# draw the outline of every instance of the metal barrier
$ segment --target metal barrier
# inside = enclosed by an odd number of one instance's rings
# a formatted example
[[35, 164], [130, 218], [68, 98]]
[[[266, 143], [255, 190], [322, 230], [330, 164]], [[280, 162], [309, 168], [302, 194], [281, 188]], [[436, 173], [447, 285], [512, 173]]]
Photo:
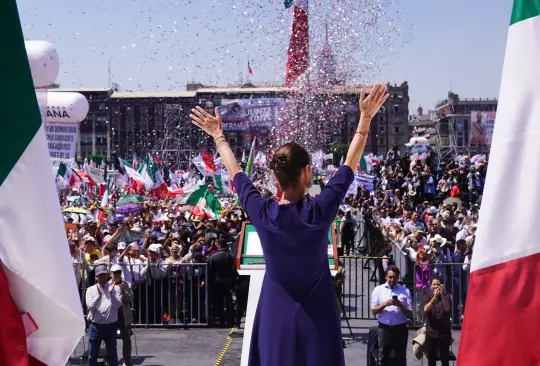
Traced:
[[433, 263], [428, 265], [418, 264], [414, 264], [415, 278], [415, 283], [411, 293], [413, 297], [414, 326], [419, 327], [424, 326], [425, 318], [423, 309], [425, 304], [425, 296], [432, 293], [430, 287], [432, 279], [439, 279], [445, 287], [446, 292], [451, 298], [451, 307], [450, 312], [451, 324], [453, 328], [461, 328], [466, 300], [469, 278], [469, 272], [466, 264], [460, 263]]
[[[450, 317], [454, 328], [460, 328], [466, 299], [468, 280], [468, 271], [463, 268], [463, 263], [438, 263], [427, 265], [417, 265], [410, 261], [404, 261], [405, 265], [397, 265], [400, 270], [400, 284], [408, 288], [411, 292], [414, 318], [410, 324], [414, 327], [420, 327], [424, 325], [424, 296], [431, 293], [430, 283], [433, 278], [441, 279], [452, 299], [452, 304]], [[371, 295], [375, 287], [386, 282], [384, 272], [387, 265], [387, 258], [379, 257], [349, 257], [339, 257], [340, 263], [343, 268], [336, 284], [336, 294], [341, 297], [343, 308], [339, 310], [350, 319], [376, 319], [371, 310]]]
[[[132, 285], [134, 300], [131, 306], [133, 314], [133, 326], [155, 327], [172, 326], [207, 326], [210, 321], [210, 314], [207, 263], [184, 263], [182, 264], [121, 264], [123, 271], [123, 278]], [[80, 280], [79, 285], [84, 314], [88, 314], [85, 300], [86, 289], [95, 284], [94, 268], [98, 265], [86, 265], [82, 263], [74, 263], [74, 269], [76, 276]], [[77, 276], [78, 271], [81, 275]]]
[[350, 255], [358, 255], [362, 254], [372, 256], [377, 255], [381, 247], [382, 239], [383, 238], [380, 230], [376, 226], [373, 220], [358, 215], [352, 220], [353, 224], [353, 232], [349, 234], [342, 233], [340, 226], [341, 221], [337, 222], [335, 226], [336, 230], [336, 242], [339, 256]]

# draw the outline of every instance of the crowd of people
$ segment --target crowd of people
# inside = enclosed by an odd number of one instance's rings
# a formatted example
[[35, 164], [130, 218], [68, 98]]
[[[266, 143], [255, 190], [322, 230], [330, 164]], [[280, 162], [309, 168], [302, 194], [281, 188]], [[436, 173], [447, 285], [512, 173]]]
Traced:
[[[233, 196], [220, 197], [225, 208], [218, 217], [197, 216], [173, 198], [150, 199], [142, 204], [143, 211], [126, 215], [110, 214], [105, 221], [96, 220], [98, 209], [87, 204], [88, 214], [65, 213], [66, 230], [73, 261], [75, 278], [81, 292], [84, 310], [88, 313], [88, 302], [82, 297], [103, 273], [102, 264], [109, 272], [114, 267], [125, 282], [129, 283], [132, 292], [129, 319], [138, 324], [204, 324], [239, 327], [247, 302], [249, 279], [238, 276], [234, 268], [235, 255], [242, 223], [248, 218]], [[401, 270], [400, 281], [413, 291], [413, 318], [419, 323], [424, 322], [424, 296], [430, 292], [433, 277], [445, 285], [452, 299], [451, 317], [454, 324], [460, 325], [466, 296], [469, 265], [473, 251], [476, 227], [487, 165], [486, 161], [463, 156], [446, 165], [440, 164], [430, 155], [419, 158], [392, 150], [385, 161], [371, 167], [371, 174], [375, 176], [374, 189], [370, 191], [363, 185], [346, 197], [336, 219], [339, 236], [340, 255], [368, 255], [380, 258], [377, 262], [380, 284], [386, 280], [385, 269], [396, 264]], [[361, 220], [376, 231], [382, 245], [368, 247], [357, 241], [357, 231]], [[63, 208], [74, 205], [63, 197]], [[329, 177], [322, 177], [321, 188]], [[272, 194], [266, 191], [266, 197], [271, 198]]]
[[[371, 295], [371, 309], [379, 323], [376, 332], [380, 365], [406, 364], [406, 350], [408, 342], [407, 325], [411, 319], [417, 326], [422, 326], [419, 357], [425, 351], [430, 366], [438, 360], [447, 366], [450, 359], [451, 325], [461, 326], [467, 294], [468, 279], [487, 167], [487, 159], [483, 156], [460, 156], [447, 165], [437, 163], [432, 154], [420, 158], [400, 155], [393, 151], [385, 162], [371, 170], [376, 177], [375, 190], [370, 192], [362, 184], [355, 193], [348, 196], [342, 210], [339, 224], [342, 250], [345, 255], [361, 253], [376, 257], [379, 284]], [[381, 245], [362, 245], [362, 240], [357, 240], [356, 230], [361, 222], [371, 228]], [[396, 352], [391, 356], [391, 349]]]

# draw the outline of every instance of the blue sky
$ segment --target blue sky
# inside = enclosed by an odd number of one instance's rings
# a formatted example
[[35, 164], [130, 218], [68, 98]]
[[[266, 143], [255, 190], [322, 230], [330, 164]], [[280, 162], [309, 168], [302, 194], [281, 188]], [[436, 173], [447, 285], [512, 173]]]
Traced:
[[[251, 81], [277, 83], [283, 81], [287, 45], [291, 21], [291, 9], [285, 11], [282, 0], [114, 0], [107, 1], [17, 0], [26, 39], [45, 39], [56, 45], [62, 63], [58, 82], [64, 87], [106, 87], [108, 83], [108, 64], [111, 60], [112, 78], [124, 90], [184, 90], [186, 82], [196, 80], [209, 84], [228, 84], [246, 80], [248, 58], [254, 71]], [[409, 81], [411, 101], [409, 108], [412, 113], [420, 103], [425, 109], [432, 109], [437, 100], [444, 99], [450, 89], [463, 97], [498, 97], [507, 32], [512, 4], [512, 0], [455, 0], [451, 2], [429, 0], [310, 0], [310, 29], [314, 56], [320, 50], [324, 36], [324, 24], [329, 24], [329, 39], [340, 63], [352, 82], [372, 83], [379, 80], [399, 84], [405, 80]]]

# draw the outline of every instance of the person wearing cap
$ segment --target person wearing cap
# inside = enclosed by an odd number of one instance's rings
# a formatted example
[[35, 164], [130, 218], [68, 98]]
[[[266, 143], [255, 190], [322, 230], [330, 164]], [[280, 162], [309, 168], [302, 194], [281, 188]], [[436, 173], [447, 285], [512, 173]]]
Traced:
[[114, 281], [107, 281], [108, 271], [106, 265], [98, 265], [95, 270], [96, 284], [88, 288], [86, 293], [85, 302], [88, 309], [87, 318], [89, 322], [88, 336], [89, 340], [88, 366], [97, 366], [97, 358], [102, 340], [106, 347], [109, 366], [118, 366], [117, 345], [116, 337], [117, 333], [118, 309], [122, 308], [122, 295], [121, 288], [116, 285]]
[[180, 317], [182, 306], [182, 288], [180, 280], [183, 273], [180, 264], [184, 262], [180, 254], [180, 247], [177, 241], [174, 240], [172, 245], [166, 249], [170, 250], [170, 256], [165, 261], [165, 263], [168, 267], [170, 274], [170, 294], [171, 292], [170, 301], [170, 307], [171, 311], [169, 324], [181, 323]]
[[149, 256], [148, 261], [143, 267], [141, 271], [141, 282], [145, 283], [140, 285], [141, 297], [141, 317], [146, 320], [147, 324], [159, 324], [164, 314], [163, 304], [162, 300], [166, 299], [168, 295], [168, 287], [166, 279], [168, 275], [168, 270], [167, 266], [160, 257], [161, 249], [161, 245], [157, 244], [151, 244], [147, 251]]
[[123, 345], [123, 360], [125, 366], [131, 366], [133, 365], [131, 357], [132, 346], [131, 341], [131, 325], [133, 322], [133, 317], [130, 304], [134, 301], [134, 296], [131, 284], [123, 279], [122, 268], [119, 264], [114, 264], [111, 268], [114, 284], [120, 288], [122, 297], [122, 306], [118, 310], [118, 331], [119, 329]]
[[119, 255], [118, 263], [124, 267], [123, 273], [125, 280], [129, 282], [133, 288], [140, 281], [142, 269], [144, 265], [144, 261], [140, 258], [139, 251], [139, 247], [137, 242], [133, 242], [126, 246], [126, 243], [122, 242], [118, 244], [118, 249], [123, 252]]

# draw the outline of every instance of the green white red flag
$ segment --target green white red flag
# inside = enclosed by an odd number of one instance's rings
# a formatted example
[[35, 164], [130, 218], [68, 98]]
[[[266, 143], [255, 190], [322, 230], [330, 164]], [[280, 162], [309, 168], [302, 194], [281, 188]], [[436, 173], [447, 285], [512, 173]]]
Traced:
[[[52, 365], [65, 365], [75, 347], [84, 334], [85, 324], [79, 295], [76, 283], [55, 184], [51, 178], [49, 152], [34, 87], [15, 0], [4, 0], [0, 14], [0, 33], [4, 35], [2, 49], [10, 51], [3, 54], [0, 70], [0, 80], [10, 87], [0, 90], [0, 119], [5, 137], [3, 155], [0, 161], [0, 210], [2, 218], [0, 222], [0, 257], [2, 268], [0, 272], [0, 365], [16, 366], [41, 364]], [[19, 313], [28, 313], [35, 322], [37, 329], [29, 335]]]
[[540, 204], [540, 196], [536, 189], [540, 184], [540, 146], [538, 139], [540, 112], [540, 91], [538, 87], [540, 76], [540, 0], [515, 0], [508, 34], [505, 60], [503, 70], [497, 116], [492, 142], [487, 175], [471, 267], [462, 332], [459, 346], [458, 365], [468, 366], [519, 365], [540, 365], [540, 349], [537, 334], [540, 321], [540, 285], [537, 278], [540, 268], [540, 243], [537, 239], [538, 235], [537, 208]]

